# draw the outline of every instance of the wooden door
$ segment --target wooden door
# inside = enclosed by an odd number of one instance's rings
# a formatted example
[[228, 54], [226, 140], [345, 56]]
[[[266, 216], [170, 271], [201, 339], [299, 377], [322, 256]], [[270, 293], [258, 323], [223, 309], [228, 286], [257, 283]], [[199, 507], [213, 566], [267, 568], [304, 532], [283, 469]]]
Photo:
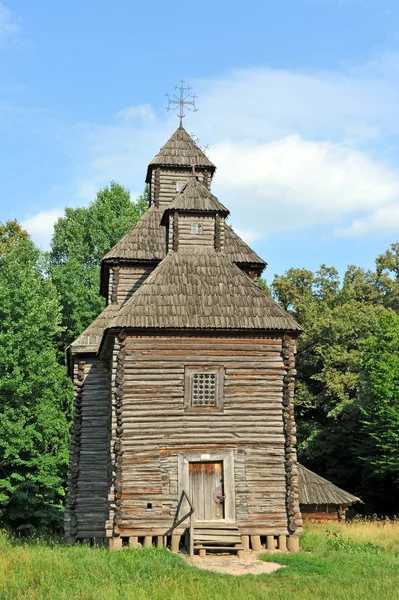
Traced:
[[224, 496], [223, 473], [223, 461], [217, 462], [197, 462], [189, 463], [189, 479], [190, 493], [193, 505], [195, 511], [194, 516], [195, 521], [216, 521], [224, 518]]

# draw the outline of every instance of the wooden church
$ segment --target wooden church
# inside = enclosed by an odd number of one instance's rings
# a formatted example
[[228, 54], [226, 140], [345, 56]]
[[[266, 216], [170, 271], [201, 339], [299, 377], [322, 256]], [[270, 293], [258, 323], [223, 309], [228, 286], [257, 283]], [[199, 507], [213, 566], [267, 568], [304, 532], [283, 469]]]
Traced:
[[107, 307], [67, 350], [68, 367], [74, 382], [75, 395], [65, 533], [71, 542], [83, 539], [105, 542], [112, 548], [164, 545], [204, 555], [208, 549], [297, 549], [302, 522], [299, 506], [294, 411], [295, 341], [302, 328], [255, 283], [267, 264], [225, 223], [230, 211], [210, 192], [215, 166], [180, 125], [149, 165], [146, 180], [150, 187], [150, 207], [137, 224], [102, 258], [100, 291], [107, 299]]

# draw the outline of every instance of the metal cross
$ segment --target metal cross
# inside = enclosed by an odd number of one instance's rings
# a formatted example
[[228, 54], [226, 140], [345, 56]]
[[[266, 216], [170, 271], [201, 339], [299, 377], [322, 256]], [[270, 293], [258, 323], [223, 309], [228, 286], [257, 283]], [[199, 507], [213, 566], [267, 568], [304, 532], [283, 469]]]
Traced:
[[[186, 116], [184, 113], [184, 108], [191, 106], [194, 108], [188, 110], [199, 111], [196, 107], [195, 102], [197, 98], [195, 94], [189, 94], [185, 95], [185, 92], [192, 90], [190, 86], [184, 86], [185, 82], [182, 78], [180, 81], [180, 85], [174, 85], [174, 89], [180, 92], [178, 96], [175, 92], [172, 96], [168, 93], [164, 94], [168, 99], [168, 107], [165, 109], [169, 111], [172, 110], [170, 105], [179, 105], [179, 112], [178, 116], [180, 120], [180, 127], [182, 127], [182, 119]], [[177, 106], [173, 109], [173, 110], [177, 110]]]

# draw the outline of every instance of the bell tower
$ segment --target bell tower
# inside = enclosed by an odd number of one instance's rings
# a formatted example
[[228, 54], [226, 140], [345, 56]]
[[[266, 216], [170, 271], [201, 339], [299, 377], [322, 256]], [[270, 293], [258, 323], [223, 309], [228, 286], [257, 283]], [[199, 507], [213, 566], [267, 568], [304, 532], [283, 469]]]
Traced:
[[178, 110], [179, 127], [162, 148], [150, 164], [147, 171], [146, 183], [150, 184], [150, 204], [165, 209], [182, 189], [190, 176], [192, 165], [196, 166], [198, 179], [210, 190], [211, 180], [216, 168], [203, 151], [183, 127], [183, 119], [185, 115], [185, 109], [197, 111], [195, 94], [190, 94], [191, 88], [185, 85], [183, 78], [178, 85], [174, 86], [175, 91], [172, 95], [166, 94], [168, 101], [167, 111]]

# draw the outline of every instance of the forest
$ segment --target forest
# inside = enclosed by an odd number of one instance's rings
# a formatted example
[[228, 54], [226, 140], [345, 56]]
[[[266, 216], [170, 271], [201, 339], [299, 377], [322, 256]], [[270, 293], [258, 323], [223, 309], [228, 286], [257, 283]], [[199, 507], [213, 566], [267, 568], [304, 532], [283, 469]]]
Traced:
[[[107, 252], [137, 221], [148, 207], [148, 189], [133, 201], [124, 186], [113, 182], [98, 192], [96, 199], [86, 208], [68, 208], [56, 224], [49, 252], [41, 252], [16, 220], [0, 223], [0, 525], [20, 535], [53, 534], [61, 531], [69, 450], [69, 431], [72, 413], [72, 386], [67, 376], [64, 361], [64, 350], [103, 309], [106, 300], [99, 295], [100, 261]], [[259, 285], [296, 318], [304, 330], [298, 341], [296, 400], [296, 417], [298, 428], [298, 457], [303, 464], [363, 499], [365, 514], [393, 515], [399, 503], [399, 242], [395, 242], [381, 255], [376, 257], [374, 270], [366, 270], [349, 264], [342, 279], [334, 267], [322, 264], [316, 272], [294, 268], [281, 275], [259, 280]]]

